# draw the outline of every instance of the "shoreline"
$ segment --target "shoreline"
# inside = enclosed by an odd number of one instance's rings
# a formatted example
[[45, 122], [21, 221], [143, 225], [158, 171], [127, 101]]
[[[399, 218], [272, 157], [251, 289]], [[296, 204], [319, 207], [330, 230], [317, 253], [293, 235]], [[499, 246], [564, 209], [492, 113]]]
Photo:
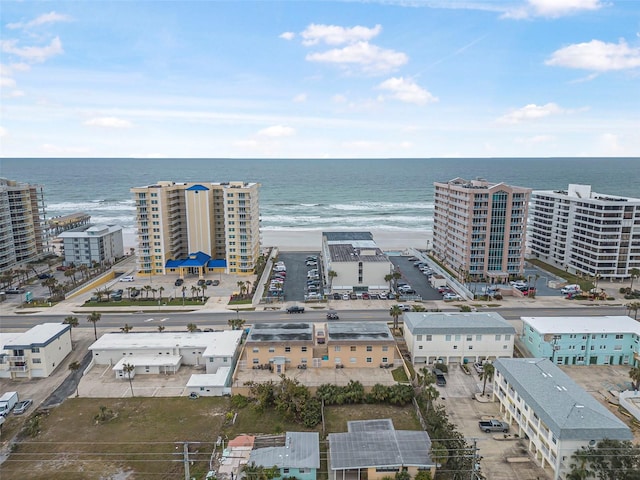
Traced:
[[[320, 251], [322, 243], [322, 230], [261, 230], [262, 247], [277, 247], [283, 251]], [[358, 230], [337, 228], [325, 231], [367, 231], [372, 233], [375, 242], [381, 250], [404, 250], [408, 248], [426, 249], [432, 246], [433, 235], [431, 231], [414, 231], [402, 230], [394, 231], [379, 229], [362, 229]], [[124, 234], [123, 239], [125, 251], [137, 247], [135, 234], [131, 235]]]

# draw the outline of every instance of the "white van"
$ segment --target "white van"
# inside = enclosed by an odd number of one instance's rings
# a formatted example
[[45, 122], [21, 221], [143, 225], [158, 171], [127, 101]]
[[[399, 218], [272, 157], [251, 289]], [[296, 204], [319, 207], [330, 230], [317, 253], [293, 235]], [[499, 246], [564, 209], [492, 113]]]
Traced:
[[563, 295], [577, 293], [581, 291], [580, 286], [576, 284], [569, 284], [571, 285], [567, 285], [560, 290]]
[[119, 281], [122, 282], [133, 282], [135, 280], [133, 276], [122, 276]]

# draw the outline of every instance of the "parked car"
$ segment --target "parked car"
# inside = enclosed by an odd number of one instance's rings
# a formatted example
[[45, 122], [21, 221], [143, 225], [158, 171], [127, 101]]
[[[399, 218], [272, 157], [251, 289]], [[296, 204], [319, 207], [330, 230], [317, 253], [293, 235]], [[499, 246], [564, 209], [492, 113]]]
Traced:
[[453, 293], [445, 293], [443, 296], [443, 300], [446, 301], [457, 301], [461, 300], [461, 299], [460, 295]]
[[16, 404], [13, 410], [13, 413], [17, 415], [23, 414], [28, 408], [32, 405], [33, 401], [32, 399], [27, 399], [16, 403]]
[[133, 298], [135, 298], [140, 295], [140, 290], [136, 289], [132, 289], [130, 295]]
[[561, 294], [565, 295], [579, 293], [581, 290], [580, 286], [576, 284], [570, 284], [572, 285], [567, 285], [561, 289]]
[[184, 281], [182, 278], [179, 278], [175, 280], [174, 285], [178, 287], [183, 285]]
[[38, 278], [44, 280], [52, 277], [52, 275], [48, 273], [40, 273], [42, 274], [38, 274]]
[[212, 285], [212, 286], [216, 286], [220, 285], [220, 281], [218, 280], [213, 280]]
[[474, 368], [478, 374], [482, 374], [484, 370], [483, 364], [479, 362], [477, 362], [473, 364]]
[[197, 286], [201, 287], [205, 285], [205, 280], [203, 279], [199, 279], [197, 282]]
[[435, 367], [432, 371], [433, 374], [436, 378], [436, 385], [442, 387], [446, 386], [446, 379], [443, 372], [440, 370], [436, 368]]
[[342, 299], [344, 300], [348, 300], [350, 299], [350, 295], [347, 293], [346, 293], [342, 295]]
[[205, 285], [207, 286], [211, 286], [213, 282], [212, 280], [208, 279], [205, 281]]
[[6, 295], [7, 294], [21, 294], [25, 293], [25, 289], [23, 288], [9, 288], [5, 290]]
[[334, 293], [332, 296], [334, 300], [339, 300], [343, 297], [338, 293]]
[[286, 311], [289, 314], [300, 313], [304, 313], [304, 307], [298, 306], [291, 306], [287, 308]]
[[124, 276], [119, 279], [120, 282], [133, 282], [135, 280], [133, 276]]
[[378, 294], [379, 298], [383, 300], [387, 299], [387, 295], [386, 292], [382, 292]]
[[57, 271], [65, 271], [72, 267], [70, 267], [62, 265], [58, 266], [56, 268]]
[[400, 308], [401, 311], [408, 312], [412, 309], [411, 308], [409, 305], [403, 304], [397, 304], [396, 306]]
[[506, 433], [509, 429], [509, 424], [498, 420], [493, 419], [486, 421], [479, 421], [479, 428], [486, 433], [493, 432], [502, 432]]

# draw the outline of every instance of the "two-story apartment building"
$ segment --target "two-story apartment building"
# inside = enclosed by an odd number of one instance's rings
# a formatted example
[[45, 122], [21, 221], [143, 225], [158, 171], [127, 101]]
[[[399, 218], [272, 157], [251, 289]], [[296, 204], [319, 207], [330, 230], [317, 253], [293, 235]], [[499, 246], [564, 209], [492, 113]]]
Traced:
[[246, 340], [242, 361], [246, 368], [265, 368], [279, 374], [293, 368], [317, 368], [321, 367], [342, 368], [377, 368], [381, 365], [393, 364], [398, 357], [393, 337], [387, 325], [379, 322], [346, 322], [319, 324], [300, 322], [298, 323], [256, 323], [251, 329]]
[[516, 331], [514, 327], [495, 312], [472, 312], [468, 313], [454, 312], [407, 312], [403, 314], [404, 324], [404, 336], [413, 364], [453, 363], [472, 362], [512, 357]]
[[640, 198], [623, 197], [611, 194], [594, 193], [590, 185], [570, 184], [566, 190], [544, 191], [534, 191], [531, 197], [530, 228], [528, 242], [533, 256], [572, 273], [584, 274], [605, 279], [621, 279], [630, 278], [632, 268], [640, 268]]
[[406, 472], [413, 478], [419, 471], [428, 471], [433, 478], [436, 473], [436, 463], [431, 457], [431, 440], [426, 431], [395, 430], [391, 419], [347, 421], [348, 432], [328, 434], [329, 446], [328, 463], [330, 480], [338, 480], [366, 478], [370, 480], [380, 480], [384, 478], [393, 478], [397, 473]]
[[522, 317], [523, 325], [523, 334], [522, 341], [533, 357], [547, 358], [554, 363], [561, 365], [636, 365], [640, 363], [640, 323], [627, 316], [600, 316], [596, 317], [580, 316], [578, 317]]
[[72, 350], [71, 331], [71, 326], [59, 323], [44, 323], [33, 327], [25, 332], [15, 335], [3, 334], [0, 358], [0, 378], [39, 378], [48, 377], [64, 360]]
[[[323, 267], [322, 271], [326, 285], [330, 285], [332, 291], [361, 293], [366, 292], [378, 292], [388, 290], [388, 283], [384, 278], [393, 271], [393, 266], [388, 258], [375, 242], [370, 232], [322, 232], [322, 255]], [[330, 277], [329, 272], [335, 272]]]
[[500, 411], [507, 421], [515, 427], [515, 432], [528, 443], [528, 448], [542, 467], [549, 467], [552, 471], [554, 480], [566, 478], [573, 455], [580, 448], [594, 445], [604, 438], [618, 440], [631, 440], [633, 436], [629, 428], [621, 421], [548, 359], [532, 358], [505, 359], [501, 358], [494, 361], [495, 372], [493, 386], [493, 398], [500, 403]]

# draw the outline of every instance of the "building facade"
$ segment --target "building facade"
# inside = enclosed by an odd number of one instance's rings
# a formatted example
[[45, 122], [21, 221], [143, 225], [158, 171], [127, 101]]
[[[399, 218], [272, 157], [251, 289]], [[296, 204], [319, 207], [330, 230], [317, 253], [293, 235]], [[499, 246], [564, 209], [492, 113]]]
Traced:
[[605, 438], [616, 440], [633, 440], [632, 431], [621, 421], [548, 359], [532, 358], [512, 359], [499, 359], [494, 362], [495, 371], [493, 385], [493, 398], [500, 403], [500, 411], [508, 423], [515, 427], [514, 432], [528, 444], [528, 448], [540, 466], [551, 468], [554, 480], [564, 479], [570, 470], [570, 464], [574, 462], [572, 455], [580, 448], [594, 445]]
[[413, 364], [456, 363], [471, 363], [499, 358], [512, 358], [516, 331], [514, 327], [495, 312], [460, 313], [456, 312], [407, 312], [403, 314], [404, 322], [404, 337]]
[[[351, 292], [358, 293], [387, 291], [390, 284], [385, 280], [385, 276], [393, 272], [393, 266], [388, 258], [376, 244], [370, 232], [322, 232], [322, 256], [323, 268], [322, 272], [326, 286], [330, 285], [333, 292]], [[335, 273], [330, 276], [329, 272]]]
[[246, 368], [258, 368], [267, 369], [279, 374], [291, 369], [302, 368], [378, 368], [382, 365], [393, 365], [399, 356], [396, 352], [395, 341], [388, 326], [382, 323], [346, 322], [319, 324], [300, 322], [298, 323], [256, 323], [251, 329], [247, 338], [241, 364]]
[[234, 274], [253, 274], [260, 251], [259, 184], [242, 182], [212, 183], [180, 183], [164, 181], [153, 185], [131, 189], [135, 199], [138, 238], [138, 272], [147, 275], [177, 272], [182, 276], [186, 273], [195, 273], [202, 277], [208, 272], [221, 269]]
[[434, 182], [435, 202], [433, 236], [433, 253], [461, 279], [468, 277], [475, 279], [483, 278], [493, 281], [501, 281], [522, 275], [524, 268], [525, 245], [529, 197], [531, 190], [526, 188], [511, 186], [501, 183], [495, 184], [479, 179], [469, 181], [461, 178], [457, 178], [445, 183]]
[[44, 323], [33, 327], [25, 332], [8, 338], [3, 333], [0, 360], [0, 378], [10, 378], [14, 379], [23, 378], [41, 378], [48, 377], [64, 360], [72, 350], [71, 333], [71, 326], [59, 323]]
[[533, 192], [531, 199], [530, 229], [528, 242], [532, 255], [545, 262], [573, 273], [583, 274], [608, 280], [630, 278], [632, 268], [640, 268], [640, 198], [621, 197], [593, 192], [590, 185], [582, 185], [570, 184], [567, 190]]
[[117, 260], [124, 256], [123, 238], [121, 226], [113, 225], [86, 225], [63, 232], [59, 236], [63, 241], [64, 261], [65, 265], [84, 265], [91, 266], [95, 263], [100, 264], [108, 263], [112, 264]]
[[547, 358], [554, 363], [560, 365], [640, 365], [640, 323], [627, 316], [608, 316], [592, 317], [522, 317], [523, 325], [523, 343], [533, 357]]
[[39, 185], [33, 185], [0, 178], [0, 270], [9, 269], [22, 262], [26, 262], [36, 259], [44, 253], [46, 243], [45, 234], [45, 213], [43, 187]]

